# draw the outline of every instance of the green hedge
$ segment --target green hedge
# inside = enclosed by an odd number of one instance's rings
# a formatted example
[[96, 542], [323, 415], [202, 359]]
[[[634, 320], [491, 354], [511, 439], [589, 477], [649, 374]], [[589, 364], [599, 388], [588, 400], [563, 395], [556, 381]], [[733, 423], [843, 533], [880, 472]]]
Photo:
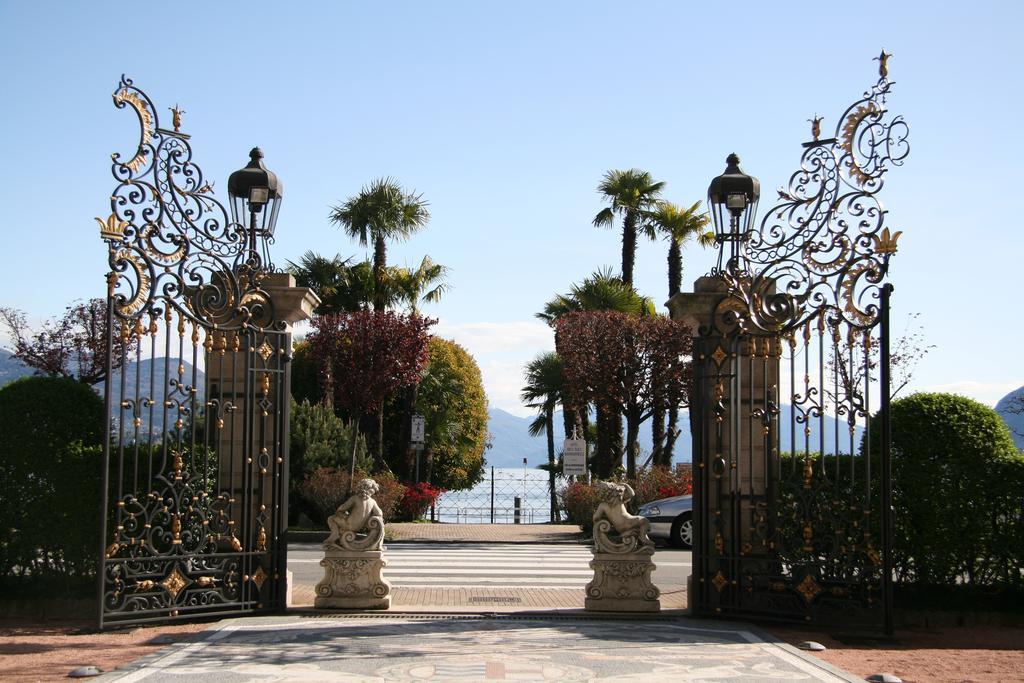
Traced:
[[29, 583], [52, 596], [76, 594], [88, 589], [96, 568], [99, 528], [100, 464], [104, 417], [102, 400], [88, 386], [69, 379], [44, 377], [23, 378], [0, 388], [0, 516], [0, 581], [12, 590]]
[[[938, 393], [919, 393], [891, 403], [894, 524], [894, 564], [899, 582], [921, 586], [972, 586], [1024, 590], [1024, 456], [1016, 449], [1006, 425], [992, 408], [962, 396]], [[877, 453], [880, 443], [879, 430], [872, 430], [872, 451]]]

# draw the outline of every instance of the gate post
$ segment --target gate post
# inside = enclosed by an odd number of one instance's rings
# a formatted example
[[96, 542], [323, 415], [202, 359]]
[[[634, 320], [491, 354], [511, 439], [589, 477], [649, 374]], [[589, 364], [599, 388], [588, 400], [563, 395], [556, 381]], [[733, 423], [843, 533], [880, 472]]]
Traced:
[[[273, 273], [266, 278], [264, 285], [279, 320], [286, 324], [285, 330], [286, 352], [283, 358], [282, 391], [283, 399], [279, 413], [280, 425], [280, 450], [283, 460], [279, 473], [277, 498], [279, 507], [277, 517], [278, 525], [274, 530], [276, 554], [273, 561], [277, 576], [287, 577], [287, 541], [290, 477], [290, 414], [291, 392], [292, 328], [295, 323], [309, 319], [321, 300], [309, 287], [296, 287], [294, 275], [286, 273]], [[290, 581], [277, 583], [285, 588], [276, 597], [276, 609], [283, 612], [288, 605], [292, 585]]]
[[730, 294], [726, 280], [716, 276], [706, 276], [696, 280], [693, 293], [679, 293], [666, 303], [672, 318], [688, 325], [694, 336], [694, 385], [690, 401], [694, 488], [693, 522], [694, 526], [693, 564], [695, 575], [691, 575], [689, 591], [691, 609], [696, 613], [719, 614], [730, 595], [739, 589], [739, 558], [763, 555], [770, 549], [754, 539], [767, 517], [767, 511], [774, 507], [772, 484], [779, 457], [773, 436], [777, 433], [779, 358], [777, 337], [744, 335], [739, 329], [726, 335], [714, 326], [715, 317]]

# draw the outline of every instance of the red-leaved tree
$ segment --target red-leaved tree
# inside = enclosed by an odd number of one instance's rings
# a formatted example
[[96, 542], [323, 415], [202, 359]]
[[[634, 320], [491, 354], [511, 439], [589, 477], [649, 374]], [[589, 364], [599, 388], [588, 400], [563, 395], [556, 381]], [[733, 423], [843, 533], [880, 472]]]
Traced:
[[[325, 390], [331, 400], [357, 420], [366, 415], [376, 415], [377, 434], [374, 445], [377, 462], [382, 463], [381, 410], [386, 399], [397, 390], [417, 383], [428, 362], [428, 328], [437, 321], [415, 315], [405, 315], [388, 311], [362, 312], [316, 316], [312, 320], [313, 331], [308, 338], [311, 352], [325, 378]], [[355, 467], [355, 453], [353, 453], [351, 468]]]
[[[105, 299], [95, 298], [84, 302], [78, 301], [68, 306], [62, 317], [48, 320], [37, 330], [30, 329], [24, 312], [14, 308], [0, 307], [0, 322], [7, 330], [13, 345], [13, 356], [43, 375], [74, 378], [90, 386], [106, 380], [107, 336], [106, 326], [107, 306]], [[113, 340], [114, 352], [111, 359], [115, 370], [134, 348], [138, 339], [131, 335], [127, 340], [116, 334]]]
[[[564, 377], [567, 390], [576, 406], [591, 403], [620, 411], [626, 421], [627, 477], [636, 477], [636, 455], [640, 425], [658, 409], [686, 403], [691, 374], [692, 336], [687, 327], [679, 322], [660, 316], [639, 317], [617, 312], [580, 312], [563, 315], [557, 322], [556, 349], [564, 364]], [[598, 476], [607, 477], [618, 463], [595, 463]]]

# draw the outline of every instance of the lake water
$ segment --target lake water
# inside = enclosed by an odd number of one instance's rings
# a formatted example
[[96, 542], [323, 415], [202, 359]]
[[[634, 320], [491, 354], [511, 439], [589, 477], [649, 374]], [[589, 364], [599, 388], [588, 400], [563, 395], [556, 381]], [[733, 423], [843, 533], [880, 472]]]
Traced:
[[[550, 501], [547, 471], [523, 468], [487, 468], [484, 480], [469, 490], [448, 492], [442, 495], [435, 506], [435, 519], [440, 522], [459, 523], [504, 523], [514, 523], [516, 512], [515, 498], [520, 498], [519, 517], [522, 523], [546, 523], [550, 521]], [[564, 486], [564, 481], [556, 480], [556, 490]], [[493, 486], [493, 509], [492, 504], [492, 482]]]

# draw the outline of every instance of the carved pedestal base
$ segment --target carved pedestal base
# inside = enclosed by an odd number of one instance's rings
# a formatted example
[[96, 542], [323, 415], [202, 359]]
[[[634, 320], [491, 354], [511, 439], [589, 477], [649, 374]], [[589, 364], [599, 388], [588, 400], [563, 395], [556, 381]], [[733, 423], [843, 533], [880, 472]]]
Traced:
[[386, 563], [381, 550], [354, 551], [331, 548], [325, 548], [325, 558], [319, 563], [325, 570], [324, 578], [315, 587], [316, 597], [314, 603], [315, 608], [356, 609], [389, 609], [391, 600], [391, 584], [381, 575]]
[[595, 553], [590, 565], [594, 572], [594, 578], [586, 587], [585, 609], [593, 611], [650, 612], [660, 611], [660, 590], [651, 583], [651, 572], [656, 568], [649, 553], [612, 554]]

